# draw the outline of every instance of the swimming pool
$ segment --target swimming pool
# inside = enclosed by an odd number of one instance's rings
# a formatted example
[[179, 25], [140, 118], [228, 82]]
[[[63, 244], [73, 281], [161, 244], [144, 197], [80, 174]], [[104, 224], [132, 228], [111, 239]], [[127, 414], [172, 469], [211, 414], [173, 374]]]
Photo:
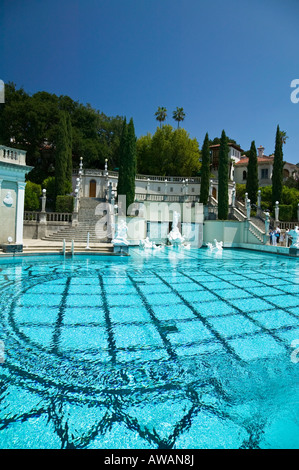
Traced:
[[73, 448], [130, 449], [299, 448], [299, 367], [291, 342], [299, 338], [299, 265], [296, 259], [240, 250], [224, 250], [219, 255], [206, 249], [144, 251], [132, 248], [130, 257], [87, 256], [79, 255], [64, 259], [60, 256], [9, 258], [0, 261], [2, 360], [0, 364], [0, 448]]

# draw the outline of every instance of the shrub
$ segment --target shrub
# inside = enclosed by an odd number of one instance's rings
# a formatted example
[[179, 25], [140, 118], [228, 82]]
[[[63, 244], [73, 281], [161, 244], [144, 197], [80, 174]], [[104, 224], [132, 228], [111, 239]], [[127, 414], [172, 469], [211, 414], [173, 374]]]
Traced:
[[237, 199], [241, 199], [244, 200], [245, 198], [246, 189], [246, 185], [245, 184], [241, 184], [237, 183], [236, 186], [236, 195]]
[[270, 212], [271, 204], [269, 202], [261, 201], [261, 209], [266, 212], [266, 211]]
[[291, 221], [293, 218], [293, 206], [291, 205], [286, 205], [280, 204], [279, 207], [279, 220], [282, 221]]
[[74, 200], [73, 196], [69, 196], [67, 195], [65, 196], [57, 196], [56, 199], [56, 212], [65, 213], [71, 213], [73, 212], [74, 204]]
[[267, 207], [272, 207], [272, 186], [267, 186], [259, 188], [261, 191], [261, 199], [262, 203], [265, 203], [269, 206]]
[[41, 186], [41, 185], [34, 183], [30, 181], [27, 181], [25, 189], [25, 194], [24, 209], [27, 211], [38, 211], [40, 207], [40, 198], [42, 193]]
[[50, 208], [54, 209], [55, 201], [55, 178], [54, 176], [50, 176], [44, 180], [42, 184], [42, 188], [46, 189], [46, 194], [47, 198], [46, 203], [47, 207]]

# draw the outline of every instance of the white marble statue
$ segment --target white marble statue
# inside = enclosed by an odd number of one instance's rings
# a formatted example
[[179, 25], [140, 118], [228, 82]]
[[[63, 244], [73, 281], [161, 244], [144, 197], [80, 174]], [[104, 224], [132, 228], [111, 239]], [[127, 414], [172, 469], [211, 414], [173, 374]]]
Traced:
[[143, 249], [148, 249], [161, 250], [164, 248], [164, 244], [158, 245], [157, 245], [153, 242], [149, 240], [149, 237], [145, 237], [147, 238], [143, 240], [140, 240], [139, 245], [140, 248]]
[[173, 216], [173, 220], [172, 229], [168, 236], [168, 238], [169, 242], [173, 245], [180, 245], [184, 243], [185, 239], [181, 234], [178, 228], [178, 223], [180, 215], [178, 212], [174, 211]]
[[13, 199], [10, 191], [8, 191], [4, 199], [3, 198], [3, 203], [7, 206], [9, 207], [12, 206], [13, 202]]
[[292, 240], [292, 243], [290, 247], [293, 248], [298, 248], [299, 250], [299, 228], [298, 226], [294, 226], [296, 227], [288, 232], [288, 238], [289, 236]]
[[112, 240], [111, 243], [114, 245], [125, 246], [129, 245], [129, 243], [127, 239], [127, 225], [125, 221], [123, 220], [119, 220], [121, 221], [117, 224], [117, 228], [116, 235]]
[[147, 237], [143, 240], [140, 240], [139, 246], [141, 246], [139, 247], [143, 249], [150, 248], [154, 248], [156, 246], [153, 241], [152, 243], [149, 239], [149, 237]]
[[214, 240], [214, 246], [212, 243], [208, 242], [207, 244], [208, 248], [212, 251], [214, 250], [221, 251], [223, 248], [223, 243], [222, 241], [218, 242], [215, 238]]

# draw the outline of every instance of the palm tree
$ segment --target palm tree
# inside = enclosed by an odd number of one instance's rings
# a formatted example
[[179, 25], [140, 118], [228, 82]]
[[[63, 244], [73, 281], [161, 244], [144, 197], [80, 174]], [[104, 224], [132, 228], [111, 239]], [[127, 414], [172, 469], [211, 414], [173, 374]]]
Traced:
[[185, 117], [185, 114], [183, 108], [181, 108], [177, 107], [175, 111], [173, 111], [173, 119], [177, 121], [178, 123], [178, 127], [179, 129], [179, 125], [180, 121], [183, 121]]
[[156, 120], [160, 122], [160, 129], [163, 121], [164, 122], [167, 116], [167, 109], [164, 107], [158, 107], [158, 109], [156, 113], [155, 112]]
[[281, 139], [283, 145], [286, 144], [286, 139], [288, 139], [288, 136], [286, 135], [286, 131], [280, 131]]

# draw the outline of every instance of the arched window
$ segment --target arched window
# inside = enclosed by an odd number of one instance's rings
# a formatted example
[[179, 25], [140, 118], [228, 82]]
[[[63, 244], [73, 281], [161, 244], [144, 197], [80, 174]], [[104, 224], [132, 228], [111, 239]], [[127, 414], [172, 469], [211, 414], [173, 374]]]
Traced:
[[247, 172], [245, 169], [243, 172], [243, 180], [246, 180], [247, 178]]

